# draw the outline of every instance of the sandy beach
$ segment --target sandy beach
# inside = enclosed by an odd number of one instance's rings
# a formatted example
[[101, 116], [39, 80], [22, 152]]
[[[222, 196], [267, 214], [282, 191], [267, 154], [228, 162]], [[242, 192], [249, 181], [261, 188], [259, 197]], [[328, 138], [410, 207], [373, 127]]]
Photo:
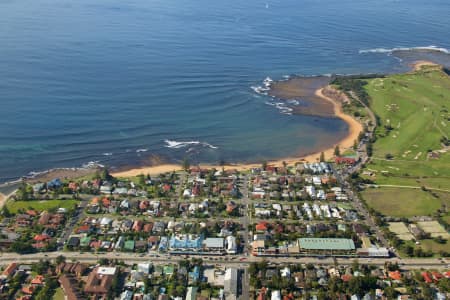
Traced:
[[[357, 120], [343, 112], [340, 102], [324, 95], [323, 92], [323, 87], [315, 91], [316, 96], [330, 103], [333, 107], [334, 115], [347, 123], [349, 129], [347, 135], [338, 144], [341, 149], [341, 151], [352, 147], [359, 134], [363, 129], [363, 127]], [[137, 168], [123, 171], [115, 172], [111, 174], [117, 177], [125, 177], [136, 176], [142, 174], [148, 174], [153, 175], [180, 170], [181, 170], [181, 165], [173, 164], [163, 164], [161, 165]], [[310, 154], [300, 156], [268, 161], [269, 164], [277, 166], [282, 166], [284, 162], [290, 165], [300, 162], [315, 162], [319, 159], [321, 152], [324, 152], [326, 160], [332, 158], [336, 144], [333, 144], [326, 148]], [[230, 164], [223, 166], [226, 169], [247, 170], [256, 167], [260, 167], [262, 163], [256, 163], [252, 164]], [[200, 167], [205, 168], [212, 168], [221, 169], [222, 166], [211, 164], [200, 164]]]
[[7, 198], [4, 194], [0, 193], [0, 209], [3, 208], [4, 204], [5, 205]]
[[420, 60], [415, 62], [410, 66], [412, 67], [412, 71], [417, 71], [421, 69], [422, 67], [427, 66], [439, 66], [439, 65], [430, 61], [422, 60]]

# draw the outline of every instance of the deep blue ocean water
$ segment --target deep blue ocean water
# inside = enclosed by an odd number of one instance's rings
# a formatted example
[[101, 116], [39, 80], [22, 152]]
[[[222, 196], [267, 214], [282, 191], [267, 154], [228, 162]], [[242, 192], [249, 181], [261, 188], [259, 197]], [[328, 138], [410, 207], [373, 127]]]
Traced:
[[[267, 98], [254, 93], [250, 87], [259, 84], [267, 75], [277, 80], [288, 74], [310, 75], [336, 73], [398, 72], [406, 70], [406, 65], [385, 51], [363, 52], [359, 50], [382, 48], [434, 46], [450, 49], [450, 0], [353, 0], [217, 1], [201, 0], [191, 1], [79, 0], [75, 1], [59, 0], [0, 0], [0, 182], [33, 172], [55, 167], [70, 167], [93, 161], [116, 167], [146, 163], [149, 155], [160, 155], [169, 160], [180, 160], [187, 156], [194, 161], [254, 161], [306, 153], [338, 140], [345, 134], [346, 126], [341, 120], [287, 115], [266, 104]], [[172, 142], [196, 141], [200, 143], [178, 144]]]

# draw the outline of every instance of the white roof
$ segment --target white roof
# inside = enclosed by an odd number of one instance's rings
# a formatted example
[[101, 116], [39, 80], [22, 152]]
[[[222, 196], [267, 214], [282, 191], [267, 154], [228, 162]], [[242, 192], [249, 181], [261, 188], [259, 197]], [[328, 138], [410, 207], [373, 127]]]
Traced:
[[108, 224], [112, 222], [112, 219], [105, 217], [103, 217], [100, 222], [100, 225], [110, 225]]
[[217, 248], [224, 247], [224, 239], [222, 238], [206, 238], [203, 242], [204, 246], [208, 248]]
[[116, 273], [116, 269], [118, 269], [115, 267], [99, 267], [97, 271], [97, 274], [102, 275], [114, 275]]

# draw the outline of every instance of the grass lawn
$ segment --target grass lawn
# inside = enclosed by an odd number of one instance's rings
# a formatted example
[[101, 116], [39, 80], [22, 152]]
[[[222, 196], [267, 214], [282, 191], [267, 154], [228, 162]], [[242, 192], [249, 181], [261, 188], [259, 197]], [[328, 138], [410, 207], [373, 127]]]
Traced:
[[408, 217], [430, 215], [437, 211], [444, 202], [449, 206], [449, 201], [441, 198], [434, 198], [431, 194], [420, 189], [392, 188], [385, 187], [379, 188], [367, 189], [361, 193], [363, 197], [369, 206], [386, 216], [399, 217]]
[[[365, 167], [376, 175], [369, 178], [379, 184], [396, 184], [418, 186], [450, 190], [450, 152], [440, 152], [438, 158], [428, 158], [428, 151], [438, 151], [443, 149], [440, 139], [444, 136], [450, 136], [449, 116], [450, 108], [450, 77], [437, 67], [428, 67], [419, 71], [402, 74], [391, 75], [385, 78], [370, 79], [365, 87], [371, 99], [370, 107], [379, 118], [380, 123], [375, 132], [377, 139], [373, 146], [373, 160]], [[394, 156], [392, 160], [386, 160], [385, 157], [388, 153]]]
[[448, 224], [450, 224], [450, 213], [446, 213], [448, 214], [442, 217], [442, 218], [444, 221], [445, 222]]
[[[425, 240], [420, 240], [420, 244], [416, 245], [414, 241], [404, 241], [404, 247], [408, 246], [408, 245], [413, 247], [414, 249], [419, 248], [427, 252], [429, 251], [433, 252], [433, 256], [436, 257], [440, 257], [439, 251], [444, 251], [448, 252], [450, 247], [450, 242], [448, 241], [444, 244], [440, 244], [431, 239], [427, 239]], [[404, 258], [410, 257], [405, 253], [403, 248], [399, 248], [400, 256]]]
[[60, 287], [55, 290], [55, 294], [53, 295], [52, 300], [63, 300], [65, 299], [63, 290]]
[[447, 241], [445, 244], [442, 244], [438, 243], [431, 239], [426, 239], [428, 240], [421, 240], [419, 245], [423, 250], [427, 251], [431, 251], [434, 253], [439, 253], [439, 251], [446, 251], [448, 252], [450, 248], [450, 244], [448, 240]]
[[80, 202], [76, 200], [40, 200], [38, 201], [10, 201], [6, 204], [8, 209], [12, 213], [17, 213], [21, 209], [26, 210], [31, 208], [40, 211], [49, 210], [57, 208], [62, 208], [71, 209]]

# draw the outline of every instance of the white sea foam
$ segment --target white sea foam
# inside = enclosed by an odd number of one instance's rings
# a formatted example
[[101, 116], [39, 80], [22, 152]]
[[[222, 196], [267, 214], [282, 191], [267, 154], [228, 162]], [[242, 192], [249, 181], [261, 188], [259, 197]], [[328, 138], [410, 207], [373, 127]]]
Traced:
[[166, 143], [165, 147], [170, 148], [177, 149], [185, 147], [191, 145], [199, 145], [205, 147], [207, 147], [213, 149], [217, 149], [218, 147], [205, 142], [195, 141], [181, 141], [169, 140], [167, 139], [163, 141]]
[[137, 148], [136, 153], [146, 152], [149, 150], [146, 148], [141, 148], [143, 149], [138, 149]]
[[255, 92], [258, 94], [267, 95], [267, 92], [271, 89], [266, 87], [260, 86], [251, 86], [250, 88]]
[[297, 106], [301, 103], [297, 100], [293, 99], [292, 100], [288, 100], [287, 102], [288, 104]]
[[101, 155], [107, 156], [111, 156], [114, 154], [110, 152], [106, 152]]
[[[276, 102], [266, 101], [265, 104], [271, 106], [273, 106], [278, 109], [281, 114], [286, 114], [291, 115], [293, 110], [294, 109], [290, 107], [284, 102]], [[289, 100], [292, 101], [298, 101], [296, 100]]]
[[431, 45], [430, 46], [418, 47], [406, 47], [386, 48], [376, 48], [372, 49], [360, 50], [359, 51], [360, 54], [371, 53], [382, 53], [391, 54], [392, 52], [399, 51], [406, 51], [425, 50], [441, 52], [446, 54], [450, 54], [450, 52], [448, 49]]
[[82, 168], [95, 168], [99, 167], [102, 168], [105, 166], [101, 164], [100, 165], [99, 161], [91, 161], [89, 162], [88, 162], [82, 165]]
[[269, 78], [271, 77], [266, 77], [263, 81], [263, 83], [266, 88], [270, 88], [271, 84], [273, 83], [273, 79]]

